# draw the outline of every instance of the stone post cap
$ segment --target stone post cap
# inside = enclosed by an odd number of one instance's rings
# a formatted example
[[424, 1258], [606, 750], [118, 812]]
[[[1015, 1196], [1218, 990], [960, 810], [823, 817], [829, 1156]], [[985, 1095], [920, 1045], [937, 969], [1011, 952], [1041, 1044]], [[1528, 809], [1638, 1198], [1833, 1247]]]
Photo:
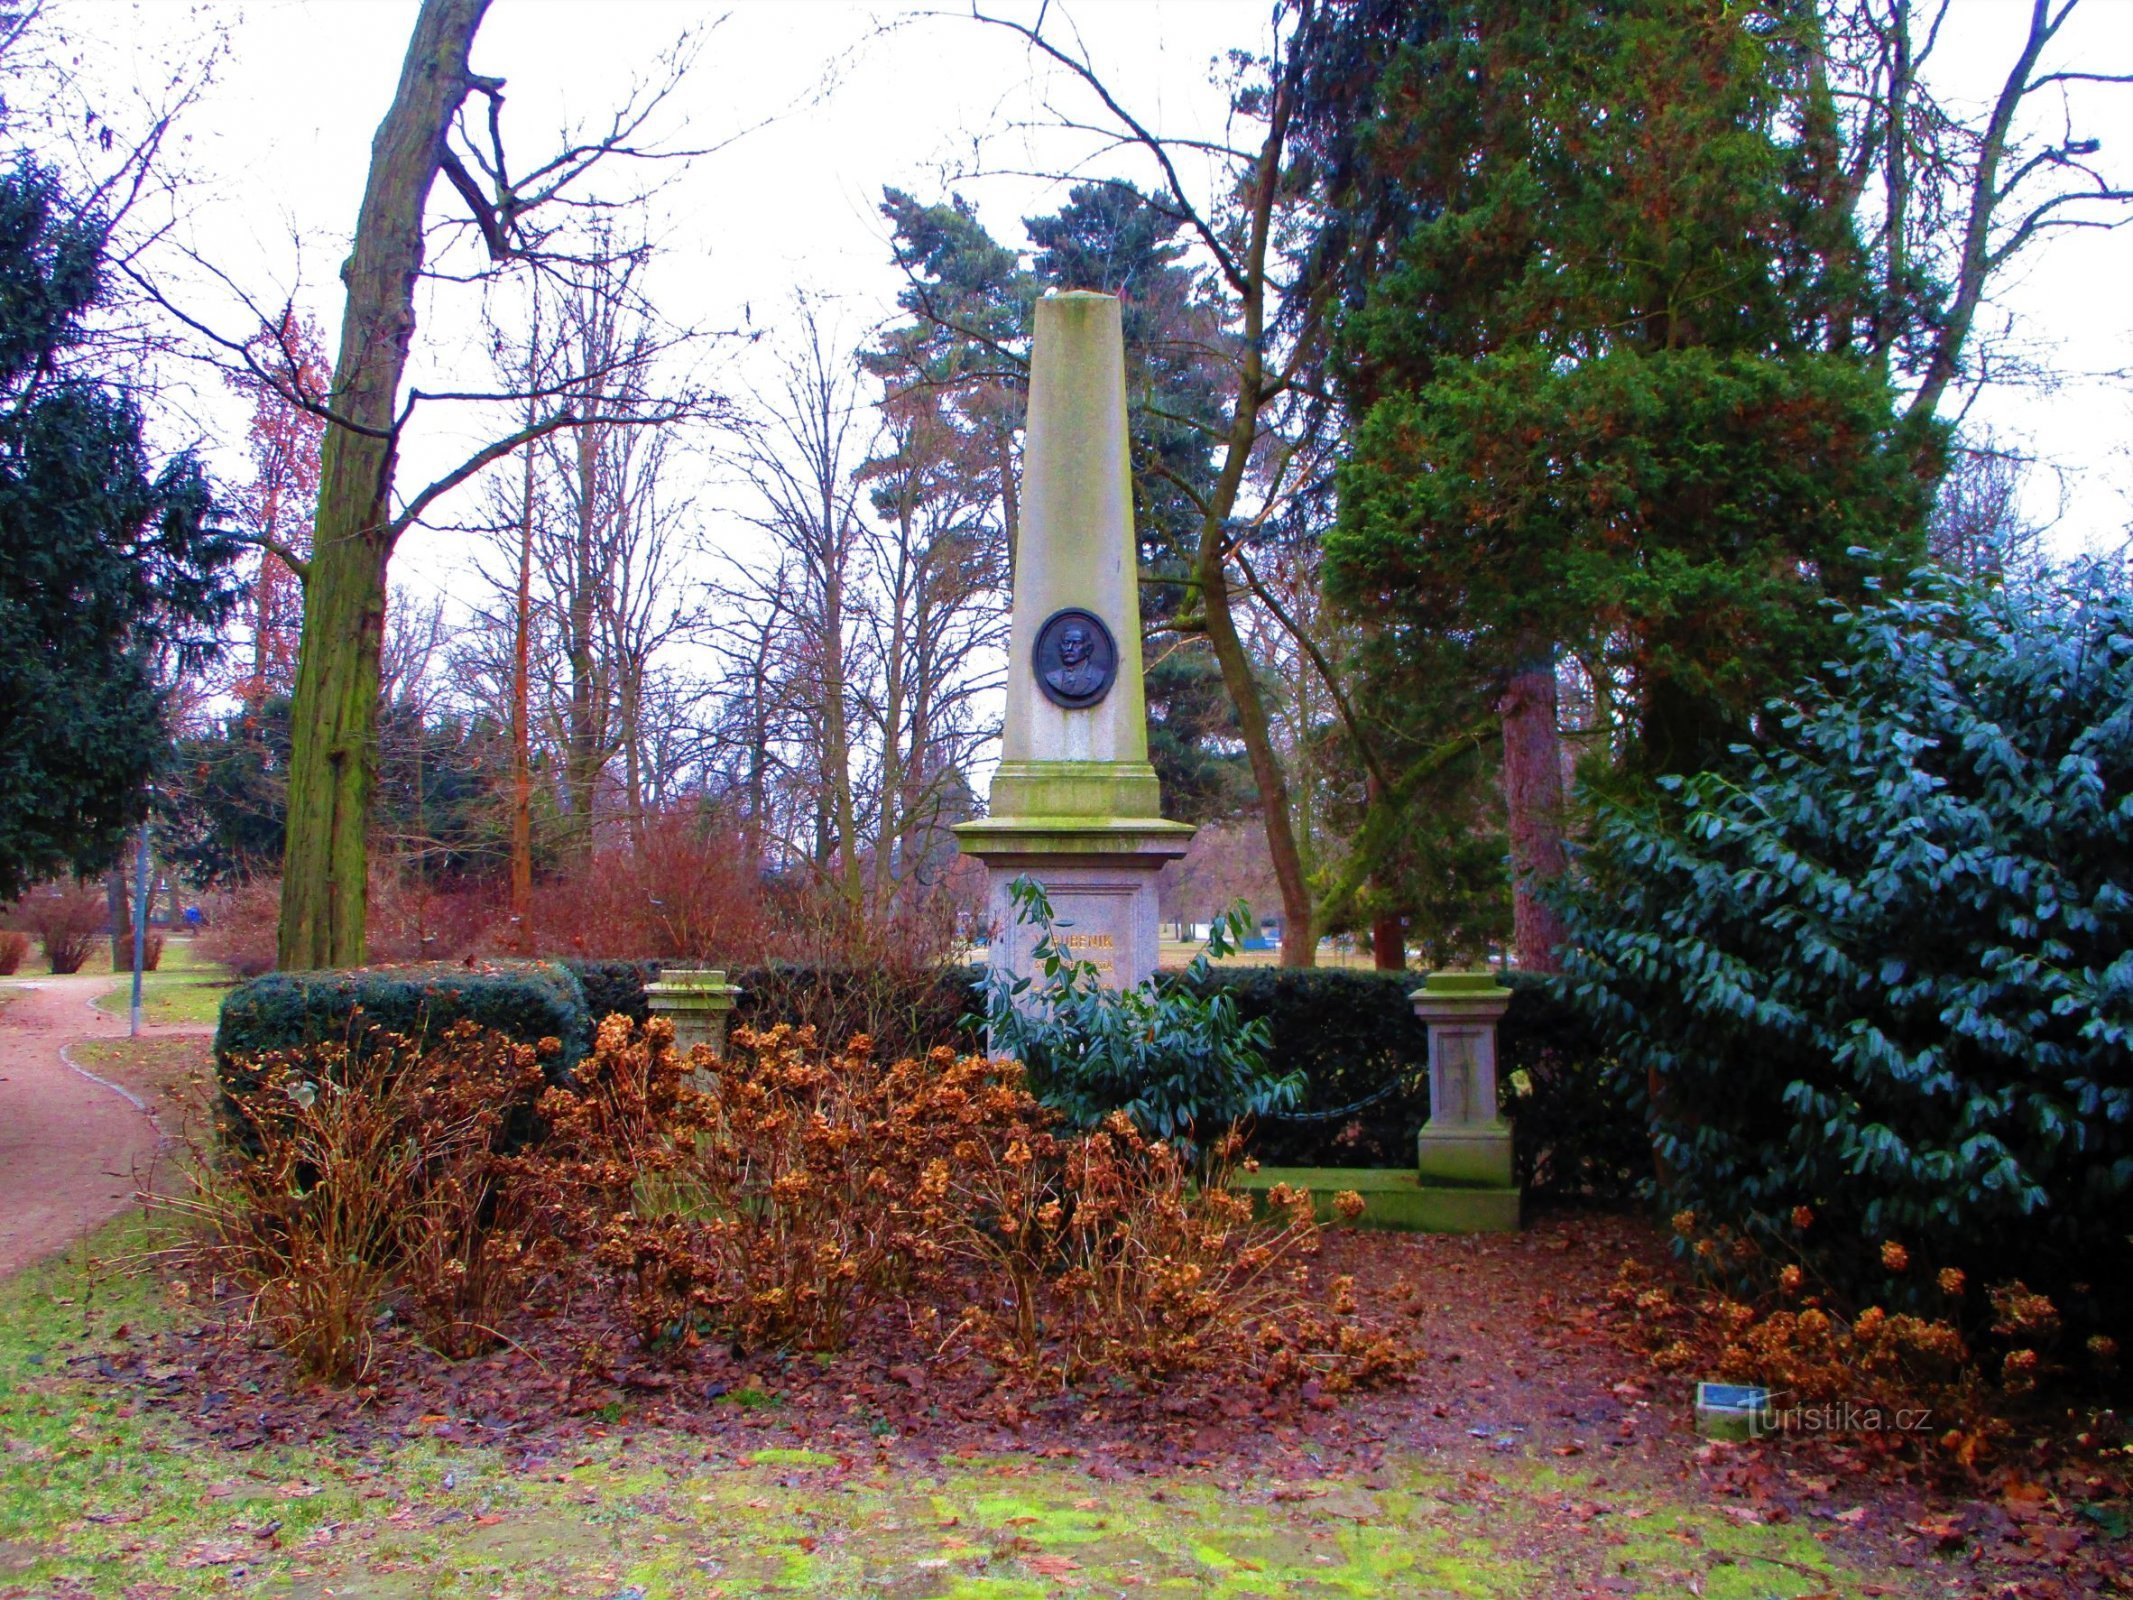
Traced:
[[740, 987], [727, 983], [727, 972], [723, 969], [670, 968], [662, 971], [658, 980], [645, 985], [647, 1000], [653, 1009], [731, 1010], [742, 991]]
[[1514, 992], [1500, 985], [1493, 973], [1486, 971], [1437, 971], [1428, 974], [1423, 987], [1411, 993], [1410, 999], [1418, 1017], [1425, 1021], [1492, 1020], [1503, 1015]]

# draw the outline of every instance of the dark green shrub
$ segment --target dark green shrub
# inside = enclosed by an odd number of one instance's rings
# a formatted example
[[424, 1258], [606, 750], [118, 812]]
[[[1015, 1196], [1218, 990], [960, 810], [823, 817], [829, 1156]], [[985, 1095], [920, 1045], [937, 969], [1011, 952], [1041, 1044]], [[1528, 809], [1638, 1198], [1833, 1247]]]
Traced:
[[584, 993], [576, 976], [554, 963], [522, 962], [470, 966], [448, 963], [270, 974], [241, 984], [224, 1000], [215, 1041], [216, 1069], [225, 1093], [244, 1094], [254, 1085], [248, 1062], [264, 1054], [355, 1040], [380, 1029], [418, 1044], [463, 1020], [527, 1045], [554, 1036], [562, 1047], [542, 1063], [552, 1079], [561, 1080], [591, 1048], [591, 1032]]
[[2092, 566], [2055, 591], [1966, 595], [1939, 587], [1845, 619], [1848, 657], [1772, 714], [1766, 748], [1740, 754], [1738, 769], [1667, 786], [1652, 805], [1602, 807], [1588, 884], [1569, 901], [1575, 1000], [1614, 1043], [1631, 1093], [1651, 1085], [1667, 1204], [1696, 1210], [1701, 1225], [1787, 1235], [1794, 1206], [1813, 1222], [1795, 1241], [1836, 1285], [1874, 1299], [1928, 1297], [1937, 1268], [1961, 1267], [1972, 1285], [2015, 1276], [2056, 1294], [2079, 1284], [2124, 1300], [2133, 1216], [2133, 603], [2123, 571]]
[[[728, 980], [741, 988], [729, 1025], [767, 1029], [781, 1022], [815, 1027], [823, 1043], [837, 1048], [854, 1035], [865, 1033], [876, 1041], [875, 1054], [889, 1060], [918, 1055], [941, 1043], [964, 1052], [982, 1048], [982, 1029], [966, 1025], [966, 1018], [981, 1007], [982, 968], [959, 966], [897, 971], [874, 967], [794, 962], [728, 969]], [[579, 978], [593, 1022], [615, 1012], [641, 1023], [649, 1014], [644, 989], [671, 961], [572, 960], [561, 963]]]
[[1075, 1127], [1092, 1128], [1119, 1111], [1150, 1137], [1187, 1144], [1212, 1138], [1232, 1125], [1287, 1109], [1301, 1100], [1302, 1074], [1270, 1064], [1271, 1033], [1263, 1020], [1244, 1018], [1229, 995], [1203, 988], [1210, 958], [1226, 955], [1253, 926], [1241, 903], [1213, 924], [1207, 948], [1177, 984], [1143, 983], [1123, 990], [1105, 987], [1097, 964], [1076, 959], [1054, 936], [1052, 909], [1040, 885], [1022, 877], [1009, 886], [1019, 921], [1038, 930], [1033, 952], [1039, 977], [990, 981], [985, 993], [990, 1049], [1024, 1064], [1031, 1090]]
[[586, 1012], [595, 1026], [609, 1014], [622, 1014], [641, 1025], [649, 1016], [644, 986], [656, 980], [663, 966], [679, 964], [654, 960], [608, 960], [564, 959], [559, 963], [576, 977], [583, 993]]
[[[1203, 989], [1231, 994], [1241, 1015], [1269, 1023], [1277, 1062], [1303, 1071], [1307, 1085], [1302, 1102], [1291, 1111], [1262, 1118], [1252, 1135], [1251, 1152], [1269, 1165], [1409, 1167], [1415, 1159], [1415, 1135], [1429, 1116], [1426, 1028], [1413, 1014], [1410, 996], [1422, 984], [1421, 974], [1315, 968], [1229, 968], [1212, 970], [1200, 982]], [[1650, 1165], [1650, 1146], [1641, 1112], [1621, 1098], [1587, 1020], [1565, 1002], [1552, 979], [1513, 971], [1499, 976], [1514, 996], [1497, 1030], [1501, 1105], [1515, 1123], [1517, 1176], [1532, 1197], [1570, 1202], [1616, 1204], [1630, 1199]]]
[[1284, 1068], [1302, 1073], [1305, 1089], [1295, 1106], [1257, 1120], [1250, 1152], [1269, 1165], [1411, 1166], [1415, 1158], [1415, 1134], [1428, 1114], [1426, 1033], [1407, 997], [1421, 982], [1419, 975], [1316, 968], [1235, 967], [1210, 969], [1198, 976], [1166, 972], [1161, 982], [1228, 998], [1241, 1018], [1268, 1026], [1272, 1057]]
[[1511, 971], [1500, 978], [1514, 993], [1498, 1034], [1501, 1109], [1513, 1120], [1516, 1175], [1530, 1197], [1568, 1204], [1621, 1205], [1633, 1201], [1652, 1168], [1650, 1135], [1641, 1101], [1622, 1093], [1618, 1066], [1587, 1017], [1571, 1004], [1560, 979]]

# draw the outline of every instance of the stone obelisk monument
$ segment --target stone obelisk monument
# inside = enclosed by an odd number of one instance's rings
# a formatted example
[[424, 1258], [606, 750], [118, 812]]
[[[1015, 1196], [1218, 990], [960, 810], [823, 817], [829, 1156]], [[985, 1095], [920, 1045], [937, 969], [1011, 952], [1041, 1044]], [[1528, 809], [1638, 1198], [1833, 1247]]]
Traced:
[[1107, 985], [1127, 987], [1154, 973], [1158, 952], [1157, 875], [1164, 861], [1184, 854], [1194, 829], [1161, 818], [1158, 781], [1148, 758], [1119, 301], [1108, 295], [1072, 291], [1037, 302], [1001, 762], [991, 785], [988, 817], [957, 827], [962, 849], [988, 865], [992, 969], [1015, 976], [1033, 975], [1034, 929], [1018, 924], [1007, 886], [1022, 875], [1045, 886], [1062, 943], [1101, 968]]

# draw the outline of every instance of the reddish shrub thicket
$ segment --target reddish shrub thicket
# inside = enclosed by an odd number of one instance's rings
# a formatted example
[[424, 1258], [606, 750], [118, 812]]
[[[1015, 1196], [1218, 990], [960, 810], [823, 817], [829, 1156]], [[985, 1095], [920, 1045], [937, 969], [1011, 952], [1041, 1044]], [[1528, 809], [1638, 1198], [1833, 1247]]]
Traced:
[[487, 947], [494, 927], [504, 916], [500, 894], [493, 885], [475, 883], [438, 886], [391, 863], [374, 863], [370, 877], [367, 940], [370, 961], [381, 963], [461, 959]]
[[0, 976], [11, 975], [17, 972], [29, 949], [30, 941], [28, 934], [15, 930], [0, 930]]
[[252, 978], [275, 968], [279, 900], [279, 879], [258, 878], [205, 896], [204, 923], [196, 936], [194, 948], [200, 957], [223, 966], [238, 978]]
[[[496, 890], [480, 885], [438, 889], [388, 863], [374, 866], [369, 891], [368, 950], [371, 961], [457, 960], [487, 947], [501, 914]], [[261, 877], [208, 897], [205, 923], [195, 943], [202, 957], [221, 964], [239, 978], [257, 977], [276, 966], [280, 879]]]
[[943, 889], [909, 894], [887, 908], [856, 908], [830, 884], [818, 882], [785, 889], [773, 897], [765, 940], [767, 964], [750, 976], [749, 1008], [754, 1017], [812, 1024], [823, 1041], [838, 1042], [860, 1034], [870, 1037], [885, 1057], [922, 1056], [934, 1045], [961, 1036], [960, 1018], [974, 1007], [968, 989], [952, 975], [963, 908], [958, 895]]
[[[765, 956], [766, 903], [760, 879], [740, 837], [732, 830], [685, 812], [648, 816], [644, 825], [641, 853], [626, 842], [599, 852], [580, 865], [535, 883], [532, 941], [539, 953], [602, 959], [705, 958], [738, 965], [756, 962]], [[498, 938], [516, 936], [499, 917]]]
[[380, 1304], [397, 1295], [431, 1345], [454, 1357], [478, 1353], [498, 1343], [497, 1326], [521, 1300], [529, 1274], [524, 1239], [502, 1193], [501, 1133], [517, 1109], [529, 1106], [545, 1081], [535, 1050], [462, 1022], [425, 1047], [390, 1032], [257, 1059], [258, 1088], [229, 1104], [235, 1137], [187, 1164], [191, 1193], [157, 1200], [192, 1224], [177, 1261], [216, 1298], [230, 1289], [307, 1376], [345, 1380], [367, 1371]]
[[1306, 1267], [1318, 1239], [1308, 1195], [1277, 1191], [1272, 1218], [1255, 1223], [1248, 1203], [1120, 1121], [1091, 1135], [1060, 1136], [1013, 1066], [941, 1049], [883, 1065], [864, 1038], [825, 1054], [810, 1029], [738, 1030], [729, 1059], [675, 1056], [670, 1025], [609, 1017], [570, 1085], [539, 1092], [540, 1143], [513, 1155], [496, 1150], [507, 1113], [541, 1088], [535, 1052], [462, 1028], [421, 1056], [391, 1038], [356, 1055], [339, 1045], [269, 1058], [240, 1111], [251, 1153], [200, 1164], [193, 1263], [232, 1287], [308, 1372], [337, 1377], [362, 1371], [377, 1308], [404, 1304], [427, 1339], [455, 1355], [537, 1328], [510, 1315], [604, 1300], [612, 1318], [582, 1356], [628, 1342], [679, 1362], [706, 1339], [748, 1351], [841, 1349], [868, 1323], [935, 1354], [971, 1349], [1029, 1382], [1157, 1382], [1181, 1373], [1216, 1371], [1272, 1389], [1314, 1377], [1331, 1390], [1409, 1370], [1413, 1351], [1360, 1316], [1347, 1279], [1314, 1296]]
[[77, 973], [86, 962], [98, 938], [104, 934], [108, 924], [108, 910], [103, 892], [72, 883], [42, 887], [24, 898], [19, 907], [20, 918], [38, 938], [49, 969], [54, 974]]
[[[903, 1045], [918, 1038], [903, 1014], [955, 950], [971, 886], [962, 882], [925, 888], [902, 884], [891, 906], [855, 905], [835, 884], [823, 881], [769, 888], [736, 829], [696, 811], [677, 811], [647, 817], [639, 846], [619, 838], [580, 864], [535, 880], [530, 932], [514, 926], [502, 880], [436, 885], [388, 860], [374, 864], [369, 892], [368, 953], [374, 963], [524, 955], [634, 960], [702, 960], [731, 967], [775, 963], [795, 974], [808, 973], [815, 992], [776, 996], [778, 1013], [814, 1019], [829, 1038], [862, 1031]], [[242, 978], [274, 968], [279, 880], [262, 877], [210, 897], [198, 950]]]

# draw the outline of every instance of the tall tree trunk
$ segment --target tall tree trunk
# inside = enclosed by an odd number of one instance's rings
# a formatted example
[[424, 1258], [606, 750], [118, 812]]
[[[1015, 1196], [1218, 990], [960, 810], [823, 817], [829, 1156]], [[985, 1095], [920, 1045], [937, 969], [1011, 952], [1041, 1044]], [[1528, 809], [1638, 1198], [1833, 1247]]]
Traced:
[[598, 429], [579, 429], [575, 438], [579, 486], [573, 584], [566, 616], [569, 676], [568, 785], [572, 810], [572, 850], [582, 857], [592, 850], [594, 797], [602, 761], [598, 674], [593, 634], [597, 584], [594, 574], [598, 505], [598, 457], [602, 442]]
[[1551, 651], [1528, 652], [1525, 664], [1511, 676], [1498, 706], [1504, 741], [1503, 771], [1514, 882], [1514, 940], [1523, 970], [1561, 972], [1559, 950], [1566, 934], [1559, 914], [1541, 898], [1541, 889], [1563, 876], [1567, 863], [1563, 839], [1563, 793], [1556, 675]]
[[533, 940], [531, 899], [532, 889], [530, 742], [530, 648], [532, 541], [534, 490], [534, 444], [525, 445], [522, 482], [519, 564], [515, 602], [511, 719], [512, 731], [511, 902], [517, 948], [530, 953]]
[[904, 503], [899, 506], [896, 566], [889, 578], [890, 632], [883, 665], [880, 784], [871, 879], [871, 897], [877, 914], [887, 906], [894, 886], [899, 842], [909, 822], [904, 802], [908, 790], [905, 747], [908, 637], [915, 592], [909, 570], [913, 534], [910, 503], [911, 475], [907, 470], [901, 482]]
[[770, 642], [767, 627], [763, 637], [763, 646], [751, 664], [747, 790], [748, 804], [746, 847], [751, 872], [759, 882], [766, 870], [766, 812], [768, 800], [768, 693], [766, 656]]
[[[2043, 49], [2074, 7], [2067, 3], [2054, 14], [2049, 0], [2032, 0], [2029, 28], [2023, 46], [2004, 81], [1975, 153], [1970, 206], [1963, 220], [1962, 241], [1951, 295], [1937, 323], [1932, 349], [1919, 386], [1906, 409], [1905, 420], [1930, 420], [1955, 376], [1986, 285], [1995, 268], [2018, 247], [2015, 239], [1994, 250], [1991, 240], [1996, 211], [2007, 197], [2000, 175], [2012, 127]], [[1924, 445], [1918, 459], [1919, 475], [1937, 480], [1945, 466], [1934, 445]]]
[[[1259, 684], [1234, 622], [1222, 556], [1220, 522], [1211, 517], [1202, 533], [1196, 571], [1204, 604], [1207, 633], [1235, 710], [1260, 800], [1263, 825], [1283, 905], [1281, 965], [1302, 967], [1315, 965], [1316, 944], [1312, 901], [1295, 836], [1287, 781], [1272, 743], [1269, 717]], [[1227, 498], [1234, 503], [1234, 488]]]
[[[262, 715], [274, 654], [273, 635], [278, 618], [281, 582], [286, 569], [272, 550], [263, 550], [255, 591], [255, 630], [252, 669], [244, 694], [246, 715], [243, 727], [256, 745], [264, 746], [265, 736]], [[263, 533], [269, 540], [278, 537], [280, 487], [278, 483], [271, 484], [264, 509]]]
[[[1405, 929], [1403, 918], [1395, 912], [1376, 915], [1371, 922], [1371, 943], [1374, 969], [1382, 971], [1401, 971], [1406, 969]], [[1373, 772], [1366, 776], [1366, 803], [1373, 807], [1380, 803], [1385, 787]]]
[[1203, 608], [1205, 631], [1233, 706], [1259, 797], [1263, 826], [1283, 906], [1281, 965], [1302, 967], [1315, 966], [1316, 942], [1312, 900], [1296, 838], [1288, 785], [1272, 740], [1270, 718], [1258, 677], [1235, 623], [1223, 540], [1258, 433], [1264, 376], [1260, 298], [1255, 294], [1246, 297], [1245, 357], [1223, 466], [1209, 500], [1195, 555], [1195, 577]]
[[641, 719], [644, 663], [625, 655], [617, 660], [619, 733], [624, 763], [625, 801], [632, 858], [642, 863], [648, 851], [645, 827], [644, 772]]
[[1013, 428], [1000, 428], [994, 434], [994, 447], [1000, 488], [1006, 549], [1007, 589], [1012, 592], [1019, 547], [1019, 509], [1013, 448]]
[[1404, 919], [1396, 915], [1374, 917], [1371, 926], [1373, 966], [1378, 971], [1405, 971], [1407, 964], [1404, 940], [1405, 930]]
[[1232, 611], [1224, 539], [1259, 436], [1261, 413], [1268, 401], [1266, 294], [1274, 199], [1282, 167], [1281, 154], [1293, 105], [1293, 87], [1284, 81], [1273, 98], [1266, 137], [1253, 173], [1248, 247], [1239, 276], [1242, 356], [1221, 469], [1208, 501], [1195, 554], [1195, 576], [1204, 611], [1206, 633], [1234, 708], [1259, 797], [1265, 835], [1283, 906], [1282, 966], [1315, 966], [1314, 907], [1296, 835], [1288, 785], [1271, 736], [1271, 720], [1255, 669], [1238, 632]]
[[843, 639], [843, 570], [842, 532], [833, 521], [835, 511], [825, 503], [824, 533], [840, 541], [836, 547], [825, 549], [823, 596], [822, 656], [825, 782], [836, 851], [841, 854], [838, 876], [846, 901], [856, 908], [862, 893], [850, 760]]
[[413, 298], [423, 259], [423, 215], [452, 118], [469, 87], [467, 55], [489, 0], [423, 0], [394, 98], [378, 130], [351, 253], [342, 273], [346, 288], [341, 340], [329, 402], [335, 421], [326, 429], [294, 703], [278, 954], [282, 969], [359, 965], [366, 958], [368, 808], [375, 779], [376, 730], [387, 567], [394, 539], [389, 503], [396, 453], [396, 400], [415, 325]]
[[1887, 374], [1898, 330], [1911, 302], [1911, 272], [1907, 235], [1912, 188], [1909, 161], [1911, 130], [1909, 100], [1913, 77], [1909, 0], [1895, 0], [1890, 13], [1891, 52], [1884, 146], [1884, 202], [1887, 245], [1886, 278], [1873, 332], [1876, 371]]
[[111, 969], [114, 973], [131, 971], [132, 962], [132, 916], [128, 877], [133, 868], [128, 855], [112, 866], [106, 877], [105, 888], [110, 931]]

